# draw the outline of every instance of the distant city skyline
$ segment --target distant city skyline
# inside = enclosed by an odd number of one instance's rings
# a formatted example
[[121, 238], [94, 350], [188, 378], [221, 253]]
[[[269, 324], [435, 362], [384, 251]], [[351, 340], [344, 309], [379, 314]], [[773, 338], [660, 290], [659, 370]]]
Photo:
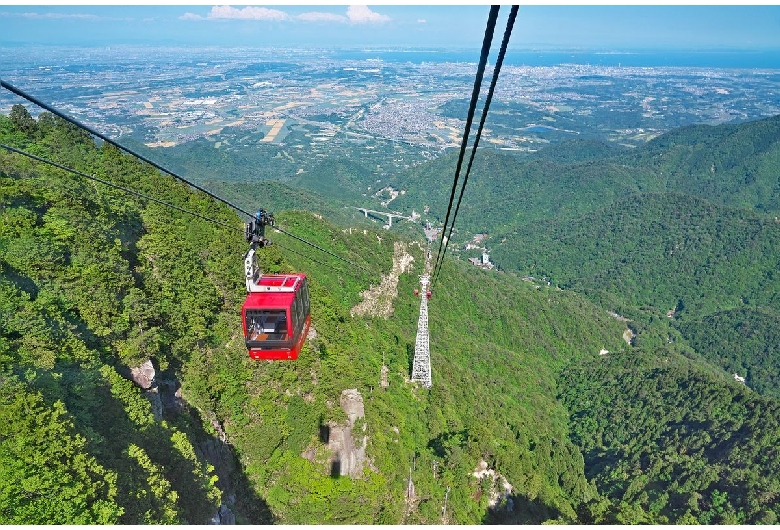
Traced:
[[[39, 45], [79, 46], [144, 45], [223, 46], [378, 47], [385, 46], [459, 48], [473, 48], [480, 46], [489, 9], [489, 5], [425, 5], [338, 6], [330, 5], [235, 6], [187, 5], [0, 5], [0, 46]], [[509, 49], [612, 49], [751, 50], [780, 51], [780, 5], [690, 5], [684, 6], [664, 5], [521, 5]], [[498, 27], [503, 28], [510, 7], [502, 6]]]

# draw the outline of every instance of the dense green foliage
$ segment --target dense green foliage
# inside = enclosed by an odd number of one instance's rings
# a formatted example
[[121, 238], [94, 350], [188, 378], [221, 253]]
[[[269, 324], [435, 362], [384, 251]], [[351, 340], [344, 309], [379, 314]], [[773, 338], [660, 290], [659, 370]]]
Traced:
[[602, 290], [613, 293], [631, 307], [653, 306], [664, 312], [676, 309], [679, 316], [705, 314], [719, 309], [769, 305], [780, 307], [780, 277], [777, 273], [780, 262], [780, 223], [749, 211], [719, 207], [688, 196], [665, 194], [642, 194], [622, 199], [603, 209], [567, 222], [540, 223], [525, 227], [494, 248], [493, 258], [502, 268], [514, 267], [537, 277], [544, 276], [564, 288]]
[[86, 442], [83, 436], [75, 432], [73, 423], [65, 419], [66, 414], [62, 401], [57, 401], [50, 406], [46, 404], [41, 394], [32, 392], [11, 378], [3, 378], [0, 388], [0, 416], [4, 420], [0, 425], [0, 460], [3, 464], [0, 470], [0, 513], [5, 524], [112, 524], [117, 522], [124, 511], [116, 504], [117, 490], [117, 472], [107, 472], [85, 449]]
[[[239, 309], [243, 297], [240, 222], [225, 208], [106, 146], [99, 147], [75, 129], [45, 114], [25, 132], [11, 119], [0, 120], [1, 140], [238, 227], [235, 232], [10, 154], [1, 154], [2, 214], [2, 367], [17, 394], [36, 396], [39, 421], [18, 426], [19, 434], [54, 447], [53, 433], [65, 430], [72, 441], [62, 458], [84, 460], [82, 475], [105, 472], [91, 487], [60, 492], [54, 483], [36, 486], [50, 497], [93, 509], [59, 513], [60, 519], [84, 522], [205, 522], [226, 493], [237, 496], [231, 505], [242, 521], [304, 523], [438, 522], [449, 486], [447, 521], [476, 523], [487, 519], [490, 484], [471, 475], [483, 458], [521, 491], [525, 508], [510, 515], [515, 521], [574, 520], [578, 505], [598, 494], [584, 479], [582, 458], [566, 436], [566, 412], [554, 399], [556, 371], [570, 359], [595, 354], [601, 347], [620, 348], [623, 326], [577, 296], [532, 286], [509, 277], [497, 278], [450, 264], [431, 316], [436, 384], [430, 392], [409, 384], [418, 300], [411, 295], [423, 258], [422, 246], [409, 246], [417, 264], [411, 274], [401, 275], [394, 319], [350, 316], [350, 309], [361, 300], [360, 293], [389, 270], [397, 238], [386, 232], [339, 229], [306, 212], [278, 213], [278, 225], [367, 269], [367, 273], [325, 255], [312, 256], [310, 246], [269, 229], [275, 244], [260, 254], [265, 271], [304, 270], [311, 280], [313, 328], [317, 331], [295, 363], [257, 363], [248, 359], [241, 339]], [[331, 476], [327, 448], [319, 437], [323, 425], [345, 421], [338, 400], [346, 388], [357, 388], [365, 399], [368, 465], [359, 479]], [[165, 411], [164, 420], [154, 419], [151, 402], [120, 373], [151, 358], [162, 377], [177, 379], [196, 416]], [[241, 466], [236, 474], [217, 478], [204, 449], [217, 428], [229, 439]], [[411, 463], [417, 494], [410, 512], [403, 501]], [[377, 385], [383, 356], [389, 368], [390, 387], [382, 392]], [[6, 460], [25, 450], [14, 444], [2, 454]], [[17, 509], [15, 499], [7, 497], [2, 510]], [[12, 404], [3, 408], [3, 421], [17, 410]], [[484, 309], [498, 301], [508, 312]], [[300, 455], [307, 449], [316, 456], [311, 462]], [[16, 474], [36, 473], [28, 464]], [[43, 429], [54, 420], [59, 430]], [[480, 290], [466, 287], [479, 281]]]
[[583, 521], [601, 523], [776, 524], [778, 505], [776, 497], [780, 487], [780, 463], [777, 452], [780, 445], [780, 403], [758, 396], [737, 383], [716, 378], [674, 353], [659, 350], [652, 353], [609, 354], [606, 358], [590, 360], [565, 370], [561, 378], [562, 398], [572, 413], [572, 437], [585, 456], [586, 475], [597, 482], [606, 498], [588, 505], [581, 514]]
[[780, 184], [777, 179], [777, 169], [780, 164], [780, 115], [770, 118], [739, 124], [729, 124], [717, 126], [692, 126], [680, 128], [655, 139], [629, 159], [633, 165], [648, 167], [656, 178], [665, 183], [667, 189], [703, 198], [716, 203], [776, 214], [780, 211]]
[[[582, 156], [558, 149], [527, 160], [486, 151], [462, 209], [464, 231], [489, 229], [507, 234], [506, 242], [494, 237], [494, 256], [505, 267], [553, 280], [551, 286], [446, 260], [428, 308], [434, 385], [429, 391], [410, 382], [419, 300], [411, 294], [422, 271], [426, 246], [388, 231], [372, 231], [360, 214], [337, 215], [367, 184], [358, 165], [324, 160], [319, 166], [339, 176], [304, 184], [310, 173], [244, 193], [242, 182], [216, 183], [219, 191], [249, 210], [261, 206], [276, 210], [278, 226], [352, 262], [347, 264], [270, 228], [266, 234], [274, 243], [258, 255], [265, 272], [304, 271], [310, 280], [313, 331], [296, 362], [254, 362], [247, 357], [240, 325], [240, 307], [244, 297], [241, 222], [232, 211], [45, 113], [35, 120], [16, 106], [10, 117], [0, 117], [1, 141], [221, 221], [235, 230], [130, 196], [14, 154], [0, 152], [0, 504], [2, 519], [20, 523], [206, 523], [225, 501], [241, 522], [286, 524], [626, 522], [775, 523], [778, 511], [777, 454], [780, 413], [776, 401], [737, 384], [730, 373], [747, 374], [749, 386], [771, 397], [777, 378], [777, 222], [758, 213], [724, 206], [725, 198], [692, 199], [655, 178], [666, 167], [663, 139], [631, 154], [578, 141]], [[356, 446], [365, 439], [366, 460], [359, 477], [340, 476], [326, 440], [329, 431], [348, 422], [339, 400], [347, 388], [359, 391], [366, 411], [351, 433]], [[412, 169], [396, 207], [446, 206], [449, 157]], [[415, 258], [410, 271], [400, 275], [391, 318], [354, 314], [353, 307], [390, 272], [399, 249]], [[151, 358], [161, 380], [179, 386], [186, 405], [158, 411], [153, 393], [144, 393], [127, 379], [128, 368]], [[474, 475], [483, 461], [512, 485], [512, 496], [493, 501], [502, 479]], [[696, 149], [684, 146], [685, 132], [675, 136], [676, 158], [696, 159]], [[769, 164], [774, 143], [747, 152]], [[721, 134], [748, 142], [739, 130], [716, 129]], [[383, 364], [388, 367], [388, 388], [379, 385]], [[716, 159], [723, 174], [739, 166]], [[769, 135], [772, 120], [753, 130]], [[637, 335], [629, 346], [627, 324]], [[311, 201], [318, 213], [300, 210]], [[410, 476], [415, 496], [406, 499]], [[554, 177], [538, 179], [552, 167]]]
[[780, 317], [775, 311], [766, 308], [758, 310], [740, 309], [718, 312], [693, 320], [686, 320], [679, 325], [680, 331], [694, 349], [716, 365], [722, 367], [729, 373], [734, 373], [743, 376], [749, 386], [764, 395], [780, 398]]
[[[214, 514], [220, 498], [212, 468], [192, 450], [198, 435], [186, 417], [155, 422], [150, 401], [118, 373], [151, 357], [159, 367], [177, 366], [209, 332], [215, 313], [221, 306], [219, 288], [233, 292], [233, 286], [207, 280], [208, 273], [225, 268], [225, 235], [207, 225], [194, 226], [181, 219], [177, 226], [159, 205], [140, 206], [133, 197], [4, 152], [0, 154], [0, 294], [0, 361], [4, 375], [2, 421], [10, 430], [2, 433], [2, 468], [12, 474], [3, 479], [4, 486], [18, 481], [28, 492], [9, 491], [0, 508], [14, 522], [101, 523], [204, 522]], [[98, 148], [89, 136], [45, 113], [22, 130], [13, 119], [0, 118], [0, 140], [62, 163], [213, 216], [226, 216], [182, 186], [176, 186], [108, 146]], [[53, 476], [36, 481], [44, 466]]]

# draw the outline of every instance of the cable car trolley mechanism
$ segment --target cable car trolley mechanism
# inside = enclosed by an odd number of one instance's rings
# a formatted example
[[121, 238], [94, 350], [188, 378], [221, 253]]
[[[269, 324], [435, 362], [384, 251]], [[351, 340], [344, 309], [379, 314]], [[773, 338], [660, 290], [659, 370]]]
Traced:
[[251, 247], [244, 257], [247, 296], [242, 308], [242, 325], [249, 356], [256, 360], [296, 360], [310, 328], [310, 302], [306, 275], [301, 273], [287, 274], [262, 274], [257, 263], [256, 249], [268, 246], [270, 242], [264, 235], [265, 226], [274, 224], [273, 215], [261, 209], [255, 215], [254, 219], [245, 225], [245, 237]]

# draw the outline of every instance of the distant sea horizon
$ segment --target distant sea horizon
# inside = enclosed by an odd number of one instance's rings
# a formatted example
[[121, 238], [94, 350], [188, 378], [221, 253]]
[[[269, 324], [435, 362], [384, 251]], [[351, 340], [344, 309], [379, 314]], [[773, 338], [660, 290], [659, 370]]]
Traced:
[[[555, 66], [565, 64], [572, 64], [611, 67], [684, 67], [737, 68], [757, 68], [780, 69], [780, 50], [651, 50], [622, 51], [580, 50], [539, 50], [507, 51], [503, 64], [515, 66]], [[389, 62], [409, 62], [413, 63], [434, 62], [477, 62], [479, 53], [475, 50], [416, 50], [412, 50], [388, 49], [339, 50], [335, 52], [336, 57], [355, 60], [376, 58]], [[495, 62], [496, 53], [491, 53], [490, 64]]]
[[[540, 48], [530, 50], [509, 50], [503, 64], [515, 66], [545, 67], [563, 65], [584, 65], [608, 67], [694, 67], [750, 69], [780, 69], [780, 50], [690, 50], [652, 49], [644, 50], [546, 49]], [[36, 50], [54, 52], [61, 57], [69, 52], [88, 51], [93, 58], [102, 51], [119, 55], [120, 50], [142, 50], [152, 48], [161, 50], [207, 50], [214, 53], [222, 50], [263, 51], [258, 54], [258, 63], [267, 59], [269, 50], [284, 50], [288, 52], [274, 57], [275, 62], [295, 56], [297, 51], [306, 56], [323, 55], [336, 60], [399, 62], [418, 64], [429, 62], [476, 63], [479, 58], [479, 49], [376, 47], [358, 47], [340, 48], [272, 46], [261, 47], [213, 46], [174, 44], [147, 45], [142, 43], [101, 45], [26, 45], [15, 43], [0, 43], [0, 62], [13, 62], [13, 57], [3, 57], [2, 50], [24, 50], [23, 56], [30, 57]], [[489, 61], [492, 65], [496, 59], [496, 50], [492, 51]]]

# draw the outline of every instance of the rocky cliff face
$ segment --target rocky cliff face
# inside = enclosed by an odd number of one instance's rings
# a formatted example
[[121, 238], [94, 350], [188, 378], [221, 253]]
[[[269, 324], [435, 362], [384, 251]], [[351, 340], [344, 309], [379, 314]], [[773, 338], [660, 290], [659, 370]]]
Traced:
[[491, 508], [495, 508], [502, 500], [506, 500], [506, 507], [507, 511], [512, 512], [513, 506], [512, 495], [515, 489], [507, 480], [504, 476], [494, 470], [489, 468], [487, 462], [481, 460], [472, 475], [482, 482], [484, 480], [489, 480], [489, 485], [490, 499], [488, 503]]
[[165, 412], [176, 414], [182, 413], [186, 406], [181, 394], [181, 387], [178, 381], [166, 379], [158, 380], [156, 376], [156, 371], [151, 360], [147, 360], [139, 366], [130, 368], [124, 375], [134, 382], [143, 391], [143, 395], [147, 397], [152, 403], [152, 412], [156, 420], [161, 420]]
[[[152, 412], [156, 420], [161, 421], [164, 414], [181, 414], [187, 412], [187, 405], [182, 396], [180, 383], [175, 379], [158, 379], [152, 360], [148, 360], [139, 366], [126, 369], [125, 376], [135, 383], [152, 403]], [[197, 444], [199, 456], [214, 466], [214, 470], [219, 478], [220, 489], [225, 493], [233, 491], [231, 477], [235, 470], [235, 459], [226, 442], [226, 436], [220, 424], [213, 418], [212, 423], [220, 438], [203, 440]], [[221, 504], [217, 512], [208, 523], [214, 525], [231, 525], [236, 524], [236, 517], [230, 507], [235, 503], [235, 494], [231, 493], [226, 496], [227, 503]]]
[[[366, 461], [366, 453], [367, 435], [365, 435], [367, 425], [361, 421], [364, 417], [364, 405], [362, 396], [357, 389], [348, 389], [341, 392], [340, 405], [348, 417], [347, 425], [331, 424], [328, 448], [335, 454], [334, 462], [338, 462], [339, 476], [348, 476], [354, 478], [360, 478]], [[357, 424], [361, 426], [354, 432]], [[336, 470], [336, 466], [331, 468]]]
[[[327, 422], [327, 438], [321, 440], [327, 443], [325, 447], [328, 456], [327, 463], [330, 467], [331, 476], [348, 476], [352, 478], [361, 478], [363, 474], [363, 469], [367, 466], [374, 471], [378, 471], [367, 456], [366, 451], [368, 437], [366, 433], [368, 427], [364, 422], [364, 407], [362, 395], [355, 389], [347, 389], [342, 392], [340, 399], [340, 406], [347, 416], [347, 425], [341, 425], [334, 422]], [[311, 447], [300, 456], [316, 463], [325, 464], [315, 447]]]
[[156, 379], [156, 372], [151, 360], [147, 360], [138, 367], [131, 367], [125, 375], [143, 390], [143, 395], [149, 399], [152, 405], [152, 412], [156, 420], [161, 420], [163, 415], [163, 404], [159, 393], [159, 389]]

